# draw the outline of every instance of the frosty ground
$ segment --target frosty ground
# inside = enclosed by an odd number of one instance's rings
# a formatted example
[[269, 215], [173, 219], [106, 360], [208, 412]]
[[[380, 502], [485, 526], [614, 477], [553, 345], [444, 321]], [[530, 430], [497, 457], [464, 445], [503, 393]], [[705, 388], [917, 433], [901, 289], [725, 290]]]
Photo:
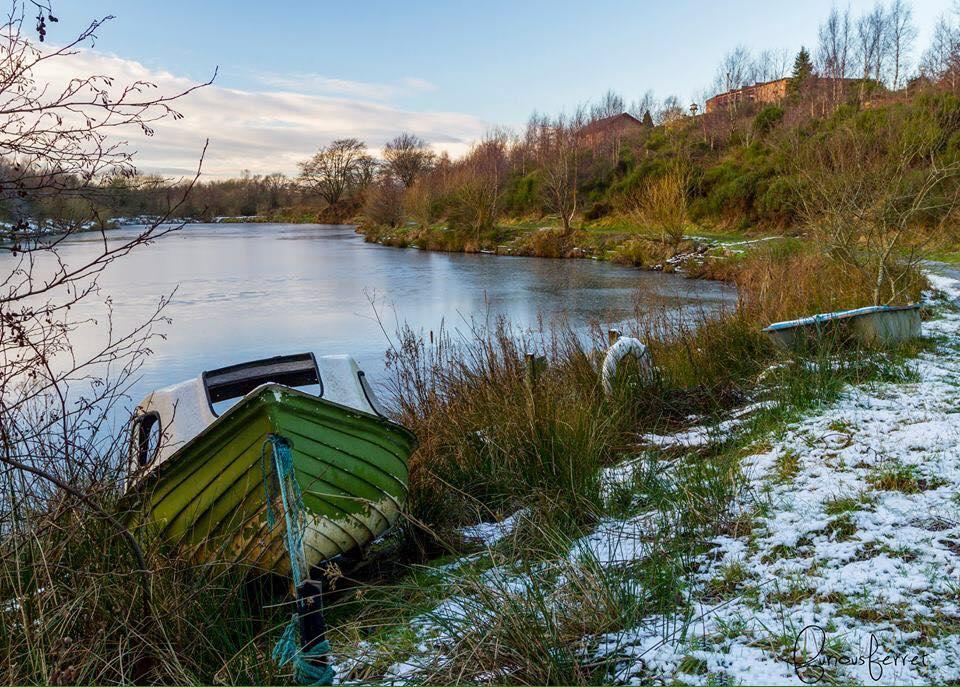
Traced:
[[[575, 647], [584, 663], [604, 667], [604, 681], [620, 683], [769, 684], [834, 683], [893, 684], [941, 684], [960, 679], [960, 338], [960, 311], [942, 302], [934, 319], [924, 323], [924, 335], [936, 343], [912, 362], [910, 382], [874, 384], [847, 389], [838, 401], [801, 419], [750, 450], [742, 460], [743, 485], [731, 508], [741, 526], [712, 539], [693, 565], [692, 593], [681, 614], [646, 617], [626, 629], [586, 636]], [[463, 636], [487, 620], [497, 622], [498, 605], [519, 604], [539, 622], [552, 622], [550, 616], [571, 612], [571, 587], [581, 591], [574, 612], [591, 612], [580, 582], [586, 569], [599, 581], [598, 615], [644, 594], [624, 571], [651, 552], [650, 530], [667, 525], [649, 513], [603, 519], [595, 531], [573, 543], [567, 557], [520, 569], [488, 554], [523, 520], [523, 511], [504, 522], [482, 525], [464, 533], [485, 543], [489, 550], [451, 563], [436, 573], [460, 577], [447, 596], [415, 618], [392, 644], [363, 643], [339, 661], [339, 675], [347, 680], [359, 666], [380, 662], [384, 682], [414, 682], [441, 677], [452, 653], [463, 650]], [[694, 450], [736, 430], [751, 407], [711, 427], [694, 427], [675, 436], [646, 436], [651, 447]], [[632, 473], [649, 464], [640, 458], [607, 472], [612, 491], [630, 484]], [[932, 283], [952, 300], [960, 296], [960, 281], [933, 275]], [[511, 673], [506, 665], [503, 673], [491, 672], [473, 678], [497, 683]], [[462, 583], [463, 570], [471, 570], [469, 584]], [[659, 468], [669, 480], [670, 463]], [[503, 651], [505, 664], [516, 658]]]

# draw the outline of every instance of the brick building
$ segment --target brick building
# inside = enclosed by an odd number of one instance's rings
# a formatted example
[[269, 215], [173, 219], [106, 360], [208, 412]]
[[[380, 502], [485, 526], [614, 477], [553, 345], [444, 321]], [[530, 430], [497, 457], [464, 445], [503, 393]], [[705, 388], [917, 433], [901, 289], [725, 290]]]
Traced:
[[756, 103], [778, 103], [786, 97], [790, 78], [783, 78], [775, 80], [764, 82], [718, 94], [706, 101], [706, 112], [709, 113], [728, 110], [743, 104]]
[[[706, 113], [728, 111], [744, 105], [755, 103], [762, 104], [774, 104], [786, 99], [791, 78], [782, 78], [745, 87], [718, 94], [706, 101]], [[801, 93], [807, 99], [831, 101], [837, 103], [854, 94], [853, 89], [867, 83], [860, 79], [846, 78], [830, 78], [810, 76], [803, 82]]]

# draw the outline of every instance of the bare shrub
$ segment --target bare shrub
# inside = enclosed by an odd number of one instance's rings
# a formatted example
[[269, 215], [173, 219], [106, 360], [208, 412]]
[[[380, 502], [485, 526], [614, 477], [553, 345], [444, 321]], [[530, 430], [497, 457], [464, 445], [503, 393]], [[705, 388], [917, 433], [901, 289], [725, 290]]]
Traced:
[[449, 190], [448, 202], [450, 207], [449, 217], [452, 228], [471, 230], [478, 245], [482, 231], [494, 228], [503, 211], [503, 198], [509, 173], [508, 138], [504, 131], [494, 131], [487, 135], [447, 176], [446, 185]]
[[960, 163], [941, 163], [935, 154], [944, 144], [943, 137], [958, 124], [938, 126], [921, 118], [913, 118], [894, 108], [870, 117], [848, 119], [811, 140], [795, 138], [793, 150], [801, 218], [819, 244], [846, 269], [859, 276], [859, 282], [871, 285], [870, 304], [883, 304], [902, 301], [908, 295], [926, 248], [927, 238], [955, 222], [960, 186]]
[[427, 179], [420, 179], [411, 186], [405, 189], [403, 196], [403, 211], [422, 226], [428, 226], [439, 218], [438, 205], [438, 195], [433, 183]]
[[665, 244], [645, 237], [630, 238], [619, 246], [614, 254], [613, 261], [621, 264], [625, 264], [649, 269], [662, 264], [666, 258], [670, 256]]
[[400, 183], [388, 175], [383, 175], [375, 184], [368, 189], [363, 210], [364, 218], [376, 225], [380, 225], [394, 228], [399, 226], [403, 221], [403, 202], [404, 190]]
[[513, 243], [515, 251], [521, 254], [549, 258], [561, 258], [566, 257], [574, 246], [573, 241], [574, 235], [561, 230], [557, 230], [544, 227], [524, 235]]
[[689, 221], [687, 189], [688, 181], [686, 173], [675, 167], [662, 176], [648, 183], [640, 192], [634, 203], [633, 214], [640, 223], [659, 230], [662, 242], [676, 245], [682, 241]]
[[[38, 24], [55, 21], [45, 3], [15, 2], [0, 31], [0, 199], [19, 216], [2, 238], [3, 269], [0, 284], [0, 544], [0, 680], [10, 684], [249, 681], [275, 680], [272, 663], [246, 655], [234, 661], [256, 627], [250, 614], [238, 611], [243, 606], [242, 571], [187, 566], [154, 542], [134, 539], [124, 527], [118, 506], [125, 441], [108, 421], [120, 415], [127, 391], [157, 334], [167, 297], [159, 297], [153, 315], [126, 332], [113, 328], [110, 296], [99, 292], [98, 277], [115, 261], [180, 227], [167, 220], [178, 216], [192, 181], [177, 189], [159, 220], [142, 228], [111, 235], [95, 209], [110, 206], [111, 196], [138, 186], [132, 155], [120, 136], [135, 133], [151, 134], [154, 121], [179, 116], [171, 105], [184, 94], [156, 95], [148, 83], [117, 84], [109, 75], [80, 75], [61, 86], [36, 81], [39, 66], [63, 61], [92, 39], [104, 21], [95, 21], [63, 47], [41, 47], [30, 40], [23, 25], [30, 11], [39, 11]], [[95, 230], [83, 259], [67, 251], [67, 240], [79, 231]], [[43, 207], [57, 233], [46, 233], [27, 212], [36, 206]], [[96, 325], [100, 338], [95, 350], [75, 346], [76, 338]], [[95, 323], [75, 313], [99, 300], [106, 315]]]

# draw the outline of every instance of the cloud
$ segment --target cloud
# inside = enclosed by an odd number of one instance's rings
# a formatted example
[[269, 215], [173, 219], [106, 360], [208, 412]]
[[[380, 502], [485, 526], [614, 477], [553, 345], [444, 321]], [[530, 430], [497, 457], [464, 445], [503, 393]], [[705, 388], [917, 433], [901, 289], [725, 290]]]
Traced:
[[410, 89], [416, 91], [437, 91], [437, 86], [425, 79], [414, 77], [407, 77], [401, 81], [405, 85]]
[[[279, 171], [294, 175], [297, 162], [332, 140], [347, 137], [359, 137], [373, 151], [401, 131], [410, 131], [428, 141], [434, 149], [460, 156], [488, 128], [485, 122], [465, 113], [403, 110], [388, 101], [400, 91], [423, 91], [435, 88], [429, 81], [410, 77], [394, 87], [335, 79], [310, 84], [294, 74], [286, 82], [276, 79], [271, 88], [244, 90], [211, 85], [195, 91], [173, 105], [184, 119], [164, 119], [155, 125], [155, 135], [147, 138], [138, 130], [126, 132], [124, 137], [136, 153], [135, 160], [140, 170], [175, 176], [194, 174], [205, 139], [210, 141], [203, 167], [204, 177], [236, 177], [244, 168], [260, 174]], [[159, 94], [177, 93], [196, 84], [190, 79], [144, 66], [139, 62], [91, 50], [83, 50], [66, 58], [42, 62], [35, 75], [39, 81], [60, 84], [77, 75], [108, 74], [120, 85], [140, 80], [155, 83]], [[327, 90], [323, 94], [316, 91], [320, 84]]]
[[394, 84], [355, 81], [330, 77], [313, 73], [261, 73], [254, 75], [256, 79], [266, 85], [275, 89], [315, 95], [342, 95], [354, 98], [378, 101], [391, 100], [415, 93], [434, 91], [438, 88], [427, 80], [417, 77], [407, 77]]

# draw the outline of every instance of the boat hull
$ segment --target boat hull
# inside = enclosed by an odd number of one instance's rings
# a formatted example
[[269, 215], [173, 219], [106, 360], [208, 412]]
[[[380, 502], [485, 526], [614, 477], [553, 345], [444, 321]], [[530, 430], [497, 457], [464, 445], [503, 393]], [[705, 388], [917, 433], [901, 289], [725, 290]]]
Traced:
[[893, 345], [921, 336], [921, 318], [919, 305], [905, 306], [875, 306], [840, 312], [823, 314], [792, 321], [773, 324], [763, 330], [773, 343], [783, 348], [794, 348], [824, 333], [840, 331], [861, 343], [868, 345]]
[[[136, 482], [131, 491], [143, 504], [134, 517], [138, 528], [148, 528], [154, 535], [189, 551], [197, 561], [230, 560], [282, 574], [289, 573], [289, 559], [284, 547], [284, 527], [271, 451], [263, 448], [270, 433], [286, 438], [292, 446], [294, 474], [303, 496], [305, 523], [304, 548], [307, 561], [311, 566], [370, 543], [397, 522], [407, 491], [407, 459], [415, 447], [415, 438], [408, 430], [384, 419], [279, 385], [267, 384], [250, 393], [162, 464]], [[277, 522], [270, 528], [267, 516], [266, 492], [270, 492]]]
[[849, 324], [851, 330], [857, 339], [868, 344], [890, 345], [921, 337], [921, 316], [919, 307], [893, 310], [880, 311], [863, 315], [852, 319]]

